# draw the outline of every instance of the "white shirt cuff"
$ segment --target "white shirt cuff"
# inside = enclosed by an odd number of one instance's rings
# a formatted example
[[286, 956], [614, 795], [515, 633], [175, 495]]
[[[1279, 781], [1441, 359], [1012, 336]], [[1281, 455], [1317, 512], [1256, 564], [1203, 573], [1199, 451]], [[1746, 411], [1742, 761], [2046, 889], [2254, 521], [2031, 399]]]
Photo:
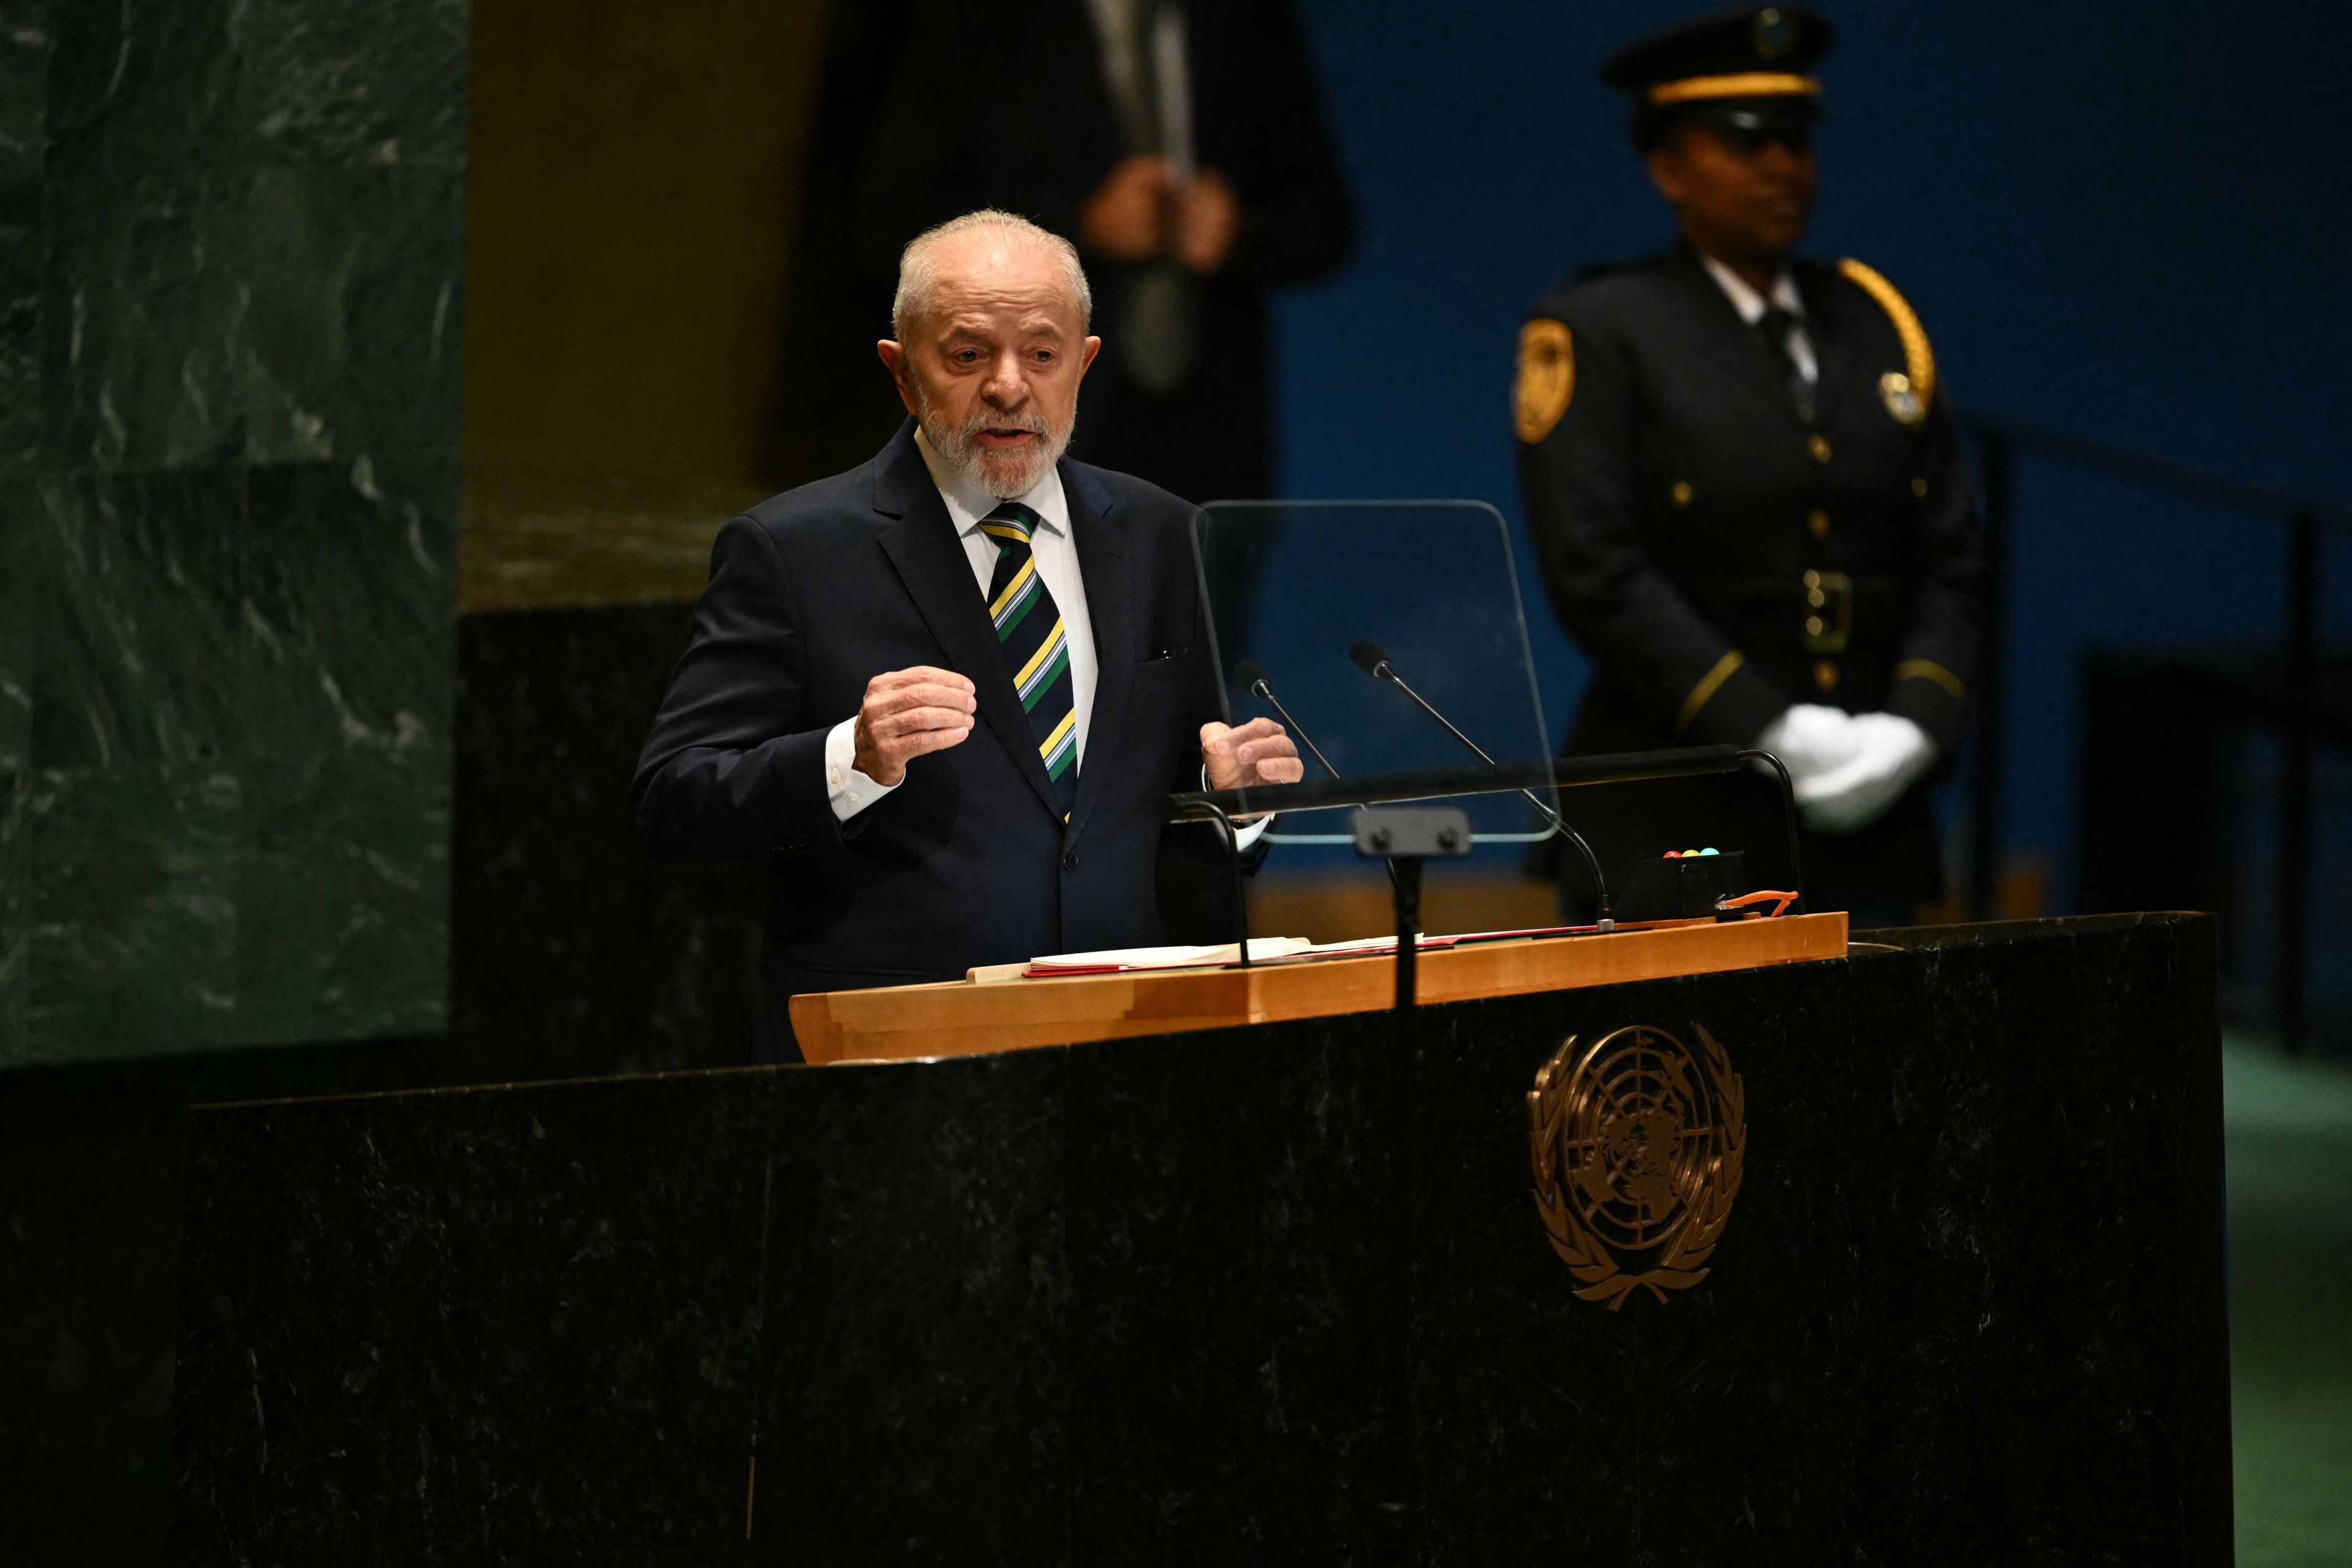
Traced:
[[825, 774], [830, 805], [837, 820], [845, 823], [899, 786], [880, 784], [855, 767], [855, 718], [841, 721], [828, 732], [825, 746]]
[[[1245, 825], [1236, 825], [1235, 840], [1235, 852], [1247, 851], [1267, 829], [1274, 819], [1272, 814], [1259, 817]], [[1202, 791], [1211, 789], [1204, 763], [1201, 774]]]

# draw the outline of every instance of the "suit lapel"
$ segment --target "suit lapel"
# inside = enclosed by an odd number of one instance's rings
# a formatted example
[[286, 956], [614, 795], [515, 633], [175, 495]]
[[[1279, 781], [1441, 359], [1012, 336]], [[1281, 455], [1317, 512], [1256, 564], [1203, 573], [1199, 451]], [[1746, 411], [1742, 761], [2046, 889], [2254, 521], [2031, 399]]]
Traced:
[[1074, 836], [1083, 828], [1125, 748], [1124, 735], [1129, 686], [1135, 660], [1134, 629], [1138, 623], [1134, 563], [1110, 515], [1113, 508], [1108, 495], [1080, 467], [1066, 461], [1059, 467], [1096, 646], [1097, 676], [1088, 722], [1087, 748], [1069, 826]]
[[1016, 694], [963, 547], [912, 438], [911, 419], [876, 461], [875, 502], [877, 511], [890, 519], [880, 530], [879, 543], [947, 657], [950, 668], [974, 682], [979, 716], [1007, 751], [1045, 806], [1058, 818], [1061, 811], [1026, 716]]

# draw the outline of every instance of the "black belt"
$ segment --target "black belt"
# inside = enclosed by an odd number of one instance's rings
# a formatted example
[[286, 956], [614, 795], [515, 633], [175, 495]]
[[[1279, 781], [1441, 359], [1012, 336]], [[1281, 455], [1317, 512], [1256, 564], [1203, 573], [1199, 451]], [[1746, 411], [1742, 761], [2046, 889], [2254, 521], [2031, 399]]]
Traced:
[[1810, 655], [1836, 655], [1857, 645], [1891, 644], [1900, 637], [1906, 596], [1901, 580], [1884, 576], [1855, 577], [1843, 573], [1810, 569], [1793, 583], [1721, 584], [1693, 584], [1685, 590], [1694, 604], [1735, 645], [1749, 648], [1794, 646]]

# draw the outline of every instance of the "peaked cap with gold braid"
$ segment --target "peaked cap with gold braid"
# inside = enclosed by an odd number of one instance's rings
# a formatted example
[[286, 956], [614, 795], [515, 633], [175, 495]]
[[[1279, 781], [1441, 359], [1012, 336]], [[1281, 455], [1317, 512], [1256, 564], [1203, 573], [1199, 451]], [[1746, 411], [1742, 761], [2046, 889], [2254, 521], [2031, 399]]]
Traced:
[[1704, 118], [1746, 131], [1805, 124], [1819, 117], [1820, 82], [1809, 73], [1828, 54], [1835, 35], [1824, 17], [1801, 6], [1748, 6], [1716, 12], [1641, 39], [1616, 53], [1601, 67], [1601, 81], [1634, 99], [1634, 140], [1645, 148], [1676, 120]]

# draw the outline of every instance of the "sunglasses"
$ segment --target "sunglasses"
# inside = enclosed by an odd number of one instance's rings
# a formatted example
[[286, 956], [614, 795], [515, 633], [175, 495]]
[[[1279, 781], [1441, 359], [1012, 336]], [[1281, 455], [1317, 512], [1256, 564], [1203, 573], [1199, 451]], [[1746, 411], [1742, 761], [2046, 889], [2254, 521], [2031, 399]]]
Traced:
[[1743, 156], [1753, 157], [1759, 154], [1769, 145], [1776, 143], [1791, 153], [1801, 154], [1810, 152], [1811, 147], [1811, 128], [1807, 124], [1761, 127], [1722, 127], [1723, 132]]

